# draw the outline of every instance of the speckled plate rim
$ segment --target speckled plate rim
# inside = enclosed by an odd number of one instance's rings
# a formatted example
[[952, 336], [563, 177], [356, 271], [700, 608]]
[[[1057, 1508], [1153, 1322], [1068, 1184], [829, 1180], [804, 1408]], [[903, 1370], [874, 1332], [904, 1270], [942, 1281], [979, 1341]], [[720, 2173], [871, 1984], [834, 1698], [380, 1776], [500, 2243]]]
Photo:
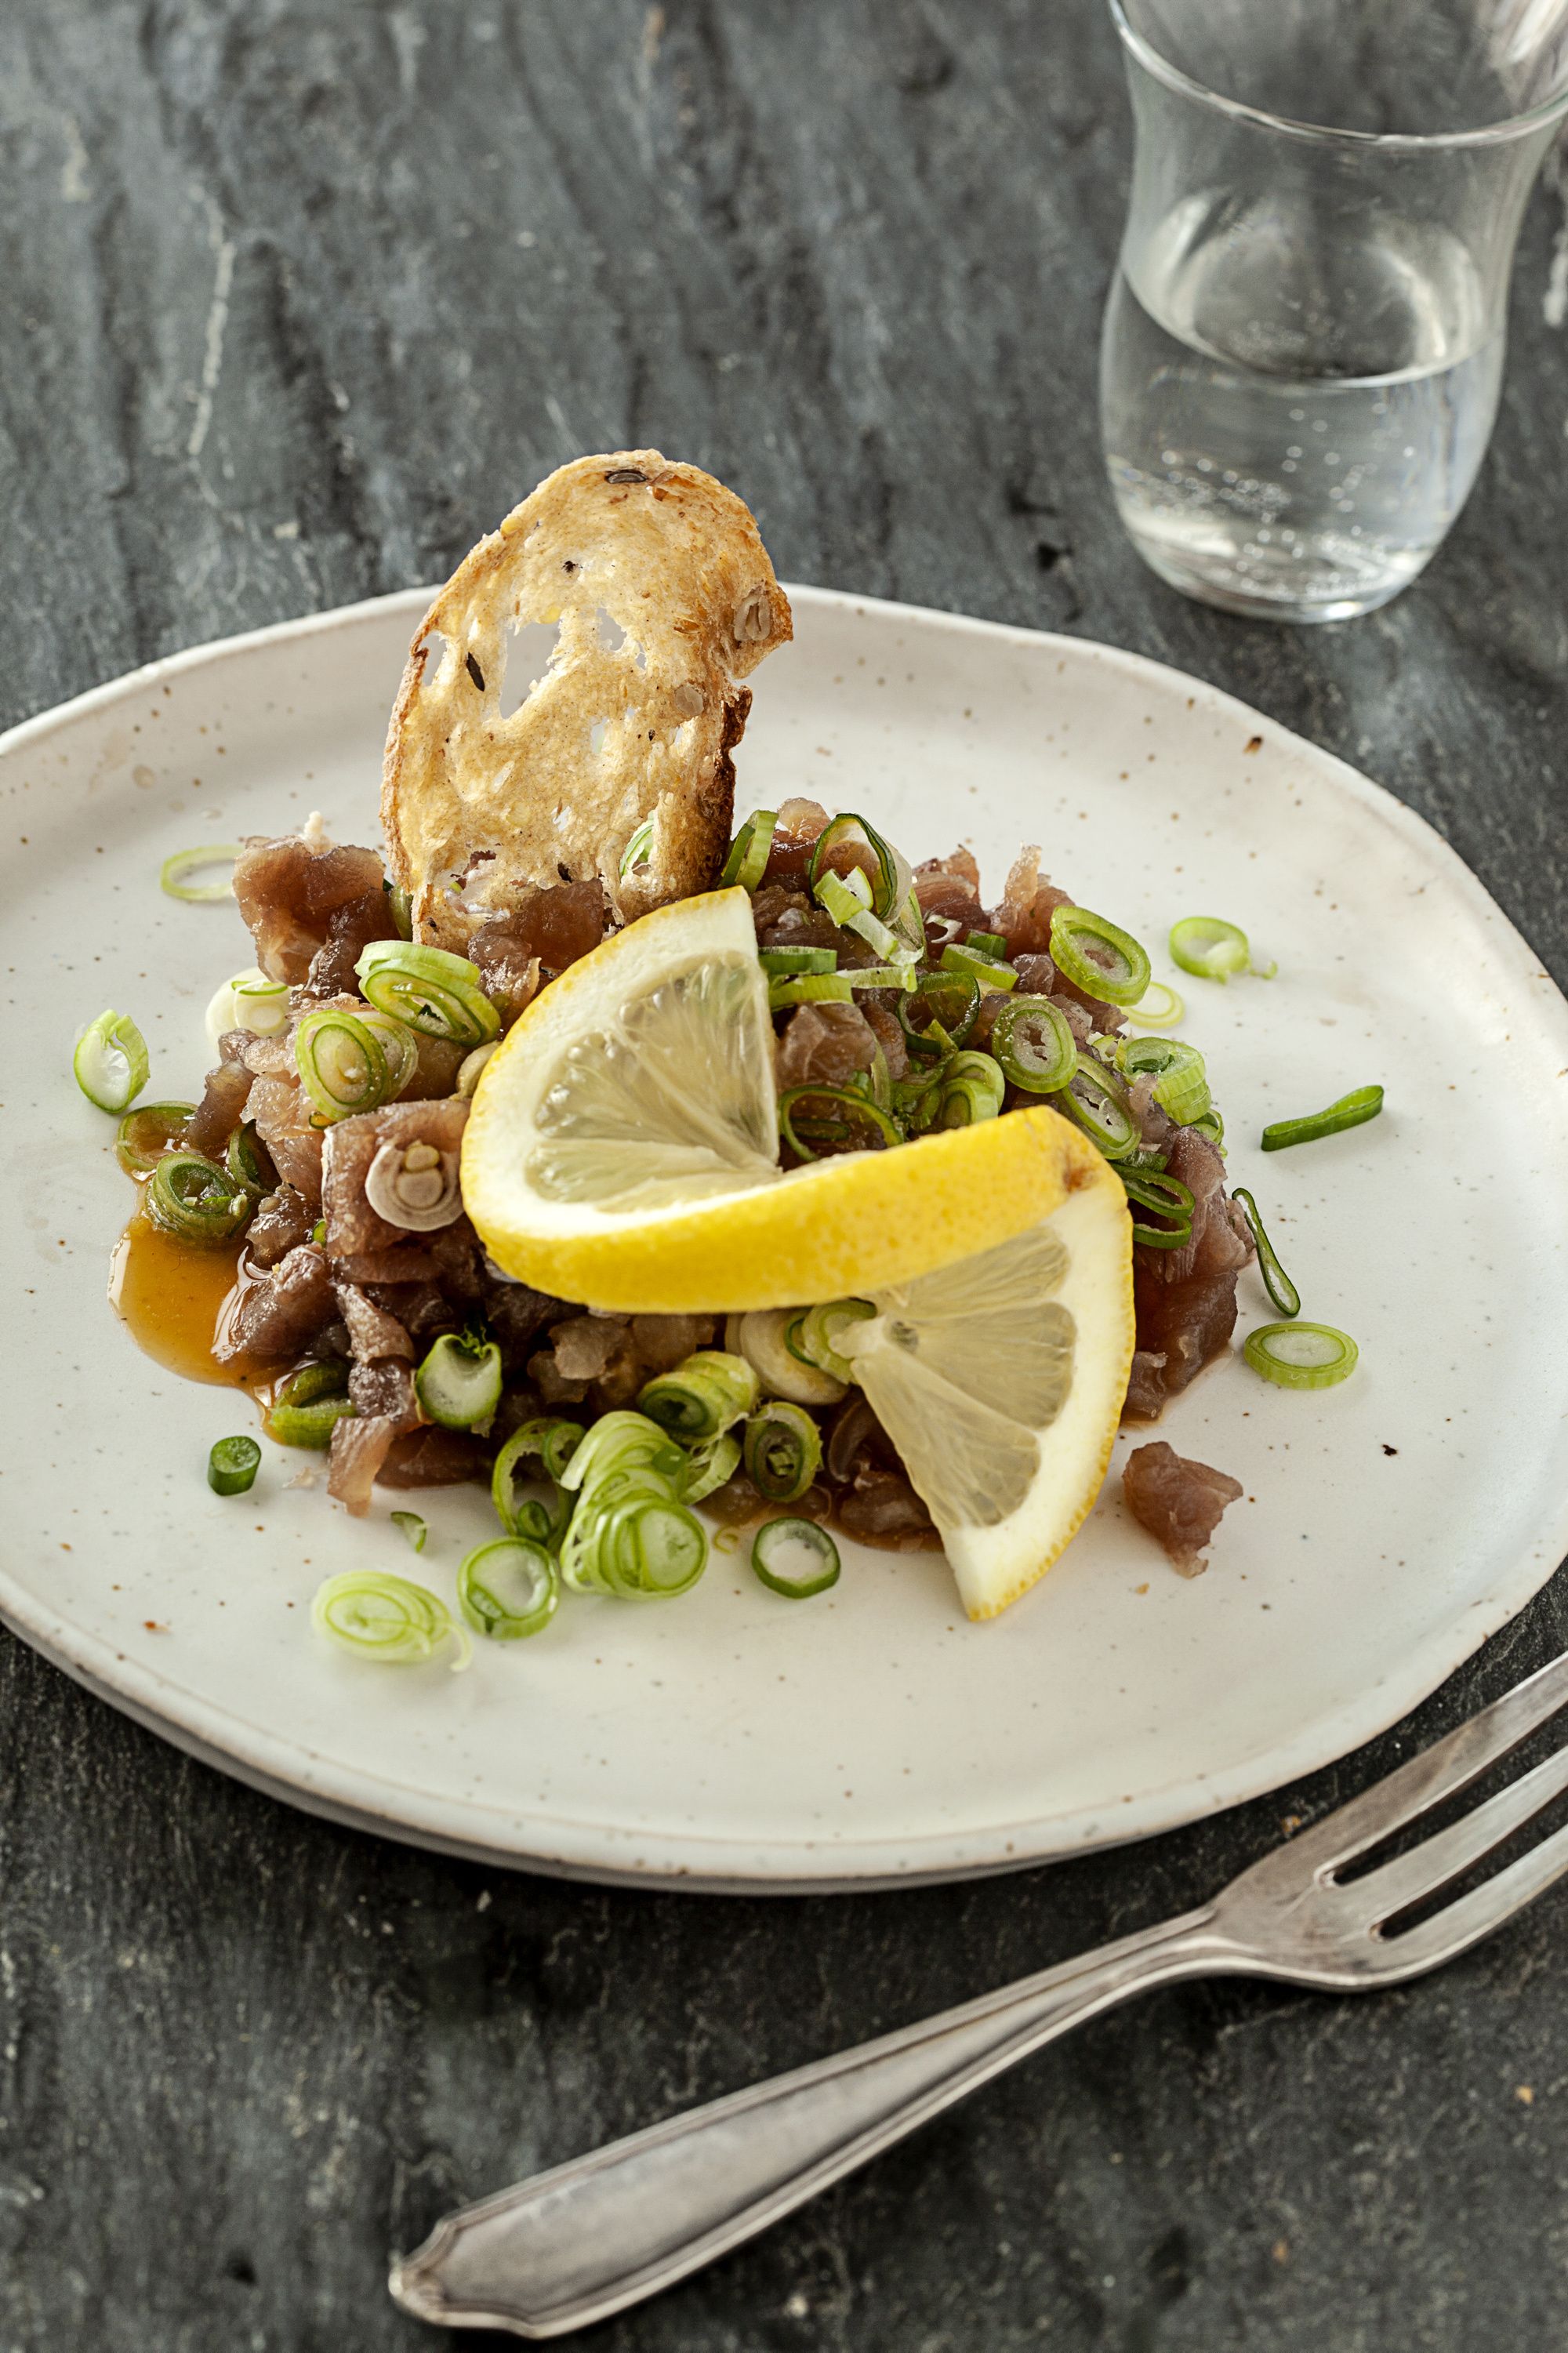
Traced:
[[[1402, 1666], [1279, 1743], [1212, 1775], [1186, 1775], [1117, 1808], [1111, 1831], [1104, 1803], [1079, 1813], [889, 1841], [839, 1841], [808, 1858], [727, 1836], [655, 1836], [556, 1817], [523, 1816], [479, 1800], [455, 1807], [413, 1788], [347, 1768], [203, 1698], [47, 1608], [0, 1567], [0, 1619], [16, 1634], [99, 1697], [199, 1759], [269, 1795], [335, 1822], [489, 1864], [601, 1883], [734, 1894], [854, 1892], [998, 1874], [1081, 1852], [1133, 1842], [1250, 1800], [1329, 1765], [1386, 1730], [1436, 1689], [1546, 1584], [1568, 1547], [1568, 1494], [1500, 1588], [1417, 1643]], [[1093, 661], [1130, 681], [1190, 691], [1194, 706], [1305, 755], [1325, 783], [1408, 843], [1489, 926], [1493, 945], [1542, 1033], [1568, 1060], [1568, 1004], [1528, 944], [1436, 829], [1358, 771], [1232, 696], [1169, 665], [1096, 642], [841, 592], [790, 586], [795, 603], [850, 616], [867, 613], [1000, 643], [1053, 649], [1063, 661]], [[184, 649], [110, 681], [0, 734], [0, 760], [148, 688], [257, 650], [426, 609], [428, 589], [371, 599]]]

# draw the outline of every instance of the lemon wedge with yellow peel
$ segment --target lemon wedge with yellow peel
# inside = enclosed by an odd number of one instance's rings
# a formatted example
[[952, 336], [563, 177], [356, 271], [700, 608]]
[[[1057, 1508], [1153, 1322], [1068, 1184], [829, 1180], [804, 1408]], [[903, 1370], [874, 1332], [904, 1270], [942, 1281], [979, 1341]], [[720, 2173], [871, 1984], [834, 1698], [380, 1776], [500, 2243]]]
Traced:
[[627, 926], [555, 979], [521, 1015], [482, 1072], [465, 1134], [460, 1175], [465, 1206], [494, 1261], [507, 1272], [556, 1296], [627, 1314], [742, 1311], [817, 1302], [906, 1282], [1037, 1227], [1085, 1188], [1115, 1199], [1124, 1234], [1129, 1230], [1119, 1183], [1083, 1134], [1045, 1107], [918, 1139], [895, 1149], [847, 1154], [785, 1173], [778, 1166], [773, 1029], [747, 892], [736, 888], [672, 903]]
[[1098, 1165], [1049, 1217], [1010, 1240], [905, 1282], [868, 1291], [877, 1315], [837, 1327], [834, 1343], [894, 1444], [939, 1532], [970, 1618], [991, 1618], [1018, 1598], [1049, 1568], [1087, 1516], [1104, 1478], [1123, 1402], [1134, 1342], [1130, 1219], [1120, 1181], [1089, 1146]]

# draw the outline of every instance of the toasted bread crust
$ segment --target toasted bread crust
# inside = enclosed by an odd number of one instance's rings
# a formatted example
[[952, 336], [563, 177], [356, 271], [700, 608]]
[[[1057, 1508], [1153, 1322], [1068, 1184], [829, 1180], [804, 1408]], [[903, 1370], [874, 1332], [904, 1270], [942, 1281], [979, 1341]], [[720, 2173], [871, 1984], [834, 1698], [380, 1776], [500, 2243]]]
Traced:
[[[647, 449], [582, 458], [553, 473], [471, 552], [434, 601], [416, 635], [391, 722], [384, 763], [382, 814], [393, 873], [411, 895], [416, 938], [460, 949], [475, 920], [507, 904], [514, 886], [601, 878], [622, 921], [711, 885], [727, 848], [733, 813], [733, 749], [742, 734], [752, 695], [740, 681], [792, 633], [792, 617], [748, 508], [711, 476]], [[550, 667], [508, 717], [500, 709], [510, 630], [539, 621], [559, 625]], [[619, 863], [634, 831], [653, 818], [647, 860], [623, 881]]]

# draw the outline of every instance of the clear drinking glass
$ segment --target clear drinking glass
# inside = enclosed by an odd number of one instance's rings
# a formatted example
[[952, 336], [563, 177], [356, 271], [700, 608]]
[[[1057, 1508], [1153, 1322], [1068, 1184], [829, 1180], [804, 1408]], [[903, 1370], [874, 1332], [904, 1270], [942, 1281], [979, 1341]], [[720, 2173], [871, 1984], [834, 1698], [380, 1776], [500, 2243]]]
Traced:
[[1180, 590], [1236, 612], [1293, 621], [1339, 619], [1382, 606], [1418, 574], [1447, 533], [1473, 484], [1497, 412], [1512, 251], [1530, 185], [1568, 104], [1568, 0], [1110, 0], [1131, 80], [1137, 146], [1129, 218], [1103, 331], [1101, 392], [1106, 459], [1122, 521], [1146, 562]]

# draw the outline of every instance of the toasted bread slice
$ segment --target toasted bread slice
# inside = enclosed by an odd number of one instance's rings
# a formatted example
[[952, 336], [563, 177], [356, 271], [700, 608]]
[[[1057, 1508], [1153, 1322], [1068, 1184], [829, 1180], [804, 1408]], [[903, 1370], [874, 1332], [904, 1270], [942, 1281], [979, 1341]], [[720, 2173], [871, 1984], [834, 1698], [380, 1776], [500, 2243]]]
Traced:
[[[410, 651], [386, 744], [381, 809], [393, 873], [411, 895], [416, 938], [460, 950], [476, 920], [506, 907], [519, 887], [601, 878], [620, 919], [710, 887], [727, 848], [733, 811], [732, 751], [743, 731], [752, 694], [740, 681], [793, 630], [790, 610], [745, 503], [707, 473], [645, 449], [583, 458], [554, 472], [466, 558], [426, 613]], [[510, 715], [502, 716], [502, 685], [511, 633], [531, 623], [555, 623], [559, 634], [547, 669]], [[647, 856], [624, 879], [620, 865], [634, 832], [652, 818]]]

